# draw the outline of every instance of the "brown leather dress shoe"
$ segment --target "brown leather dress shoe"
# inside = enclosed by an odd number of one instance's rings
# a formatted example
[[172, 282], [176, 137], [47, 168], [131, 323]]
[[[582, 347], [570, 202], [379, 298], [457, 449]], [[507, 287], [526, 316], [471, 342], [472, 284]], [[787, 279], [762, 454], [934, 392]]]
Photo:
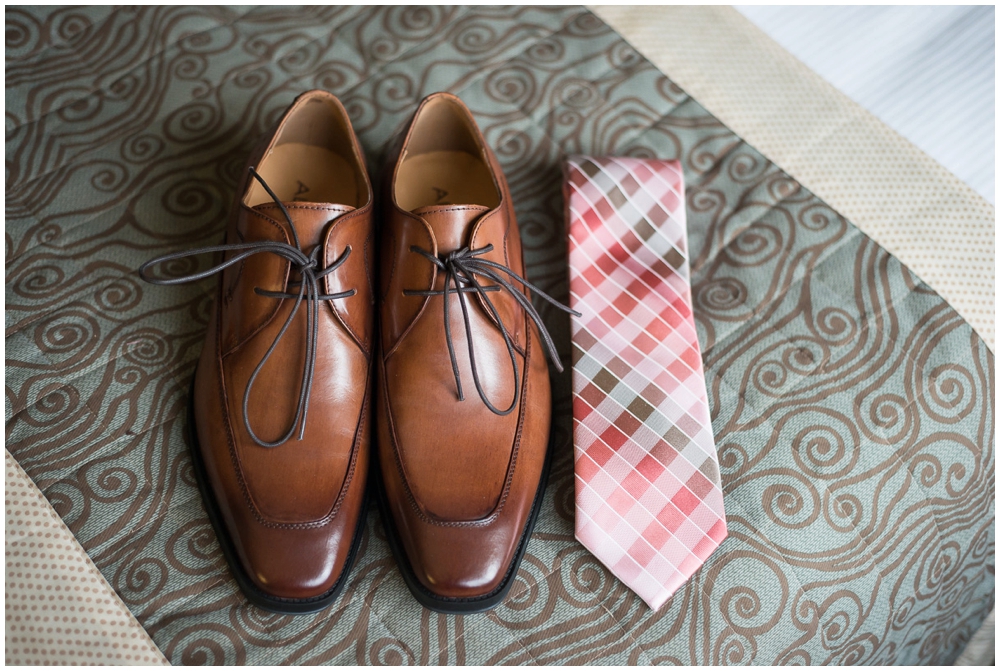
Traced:
[[[290, 613], [316, 612], [332, 603], [344, 585], [363, 532], [369, 450], [371, 356], [374, 317], [372, 267], [372, 195], [362, 155], [345, 110], [335, 96], [313, 90], [296, 99], [272, 133], [253, 152], [229, 220], [225, 244], [156, 258], [139, 269], [153, 283], [172, 284], [219, 274], [217, 298], [194, 381], [192, 399], [195, 469], [206, 507], [237, 581], [250, 601], [269, 610]], [[173, 268], [191, 266], [175, 260], [203, 253], [222, 253], [222, 261], [209, 269], [182, 277], [168, 276], [170, 265], [160, 266], [154, 277], [150, 267], [172, 261]]]
[[385, 167], [381, 204], [380, 349], [377, 357], [376, 424], [380, 477], [375, 478], [387, 534], [407, 585], [421, 604], [439, 612], [463, 613], [487, 610], [500, 602], [511, 587], [542, 499], [546, 475], [551, 406], [549, 377], [543, 349], [548, 349], [558, 367], [551, 341], [529, 299], [529, 289], [554, 302], [525, 281], [520, 237], [506, 180], [468, 109], [454, 95], [439, 93], [424, 99]]

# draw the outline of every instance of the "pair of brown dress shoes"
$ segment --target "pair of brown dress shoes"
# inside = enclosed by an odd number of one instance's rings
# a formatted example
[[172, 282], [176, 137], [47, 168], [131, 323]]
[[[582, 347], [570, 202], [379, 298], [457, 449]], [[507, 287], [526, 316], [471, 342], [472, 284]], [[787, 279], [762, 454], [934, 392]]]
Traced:
[[[193, 385], [191, 412], [195, 472], [211, 520], [238, 583], [252, 603], [286, 613], [314, 612], [332, 604], [344, 587], [362, 536], [370, 471], [389, 540], [407, 586], [424, 607], [451, 613], [478, 612], [499, 604], [511, 587], [541, 502], [546, 475], [550, 418], [550, 389], [545, 350], [559, 367], [552, 343], [530, 299], [530, 290], [552, 301], [526, 282], [520, 237], [506, 179], [466, 106], [454, 96], [442, 92], [425, 98], [389, 154], [377, 200], [347, 114], [334, 95], [315, 90], [301, 95], [252, 153], [229, 220], [225, 244], [155, 258], [140, 269], [143, 278], [162, 285], [191, 281], [219, 273], [217, 296]], [[190, 272], [194, 254], [217, 253], [222, 261], [207, 270]]]

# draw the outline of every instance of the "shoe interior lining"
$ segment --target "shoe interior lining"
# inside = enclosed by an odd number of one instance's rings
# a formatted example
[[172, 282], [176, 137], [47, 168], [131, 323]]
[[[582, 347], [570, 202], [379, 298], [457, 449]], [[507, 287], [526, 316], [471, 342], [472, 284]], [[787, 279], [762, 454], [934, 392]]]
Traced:
[[406, 150], [400, 162], [395, 182], [395, 200], [402, 209], [412, 211], [421, 207], [446, 204], [478, 205], [492, 209], [499, 205], [500, 197], [484, 154], [470, 121], [459, 106], [447, 98], [439, 98], [428, 103], [421, 111], [414, 124]]
[[[354, 151], [349, 123], [334, 104], [321, 98], [310, 100], [296, 110], [286, 122], [275, 144], [260, 162], [257, 171], [282, 202], [309, 202], [339, 204], [357, 208], [363, 206], [368, 200], [366, 181], [360, 171], [364, 170]], [[245, 201], [250, 207], [264, 203], [271, 203], [272, 199], [258, 182], [253, 180]]]
[[[338, 204], [359, 207], [360, 199], [357, 177], [350, 161], [334, 151], [318, 146], [295, 142], [276, 145], [261, 164], [259, 173], [282, 202], [309, 202]], [[274, 202], [259, 183], [254, 181], [247, 199], [247, 204], [252, 207], [259, 204]]]
[[491, 174], [481, 157], [462, 151], [435, 151], [414, 155], [408, 155], [400, 165], [396, 183], [396, 200], [400, 207], [410, 212], [425, 206], [453, 204], [486, 206], [491, 209], [497, 205], [496, 191]]

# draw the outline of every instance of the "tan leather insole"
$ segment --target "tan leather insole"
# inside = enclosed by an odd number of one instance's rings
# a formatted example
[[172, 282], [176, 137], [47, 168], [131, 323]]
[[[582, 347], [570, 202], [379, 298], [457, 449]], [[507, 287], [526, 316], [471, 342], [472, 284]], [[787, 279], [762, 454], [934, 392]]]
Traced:
[[[339, 154], [322, 147], [300, 143], [286, 143], [276, 147], [261, 162], [259, 173], [282, 202], [299, 201], [347, 205], [358, 208], [360, 197], [355, 171], [350, 162]], [[253, 180], [246, 204], [250, 206], [273, 202], [271, 198], [259, 183]]]
[[478, 205], [492, 208], [500, 203], [490, 172], [480, 157], [463, 151], [432, 151], [415, 155], [407, 155], [399, 167], [396, 181], [395, 194], [398, 205], [405, 210], [410, 211], [426, 206], [449, 204]]

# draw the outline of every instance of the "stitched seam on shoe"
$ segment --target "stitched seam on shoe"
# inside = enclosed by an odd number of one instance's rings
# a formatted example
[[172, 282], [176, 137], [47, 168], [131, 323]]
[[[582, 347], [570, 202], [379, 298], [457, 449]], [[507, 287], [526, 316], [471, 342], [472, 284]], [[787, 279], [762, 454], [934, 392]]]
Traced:
[[[369, 302], [372, 307], [376, 304], [377, 296], [374, 284], [374, 276], [373, 269], [369, 263], [369, 253], [373, 236], [374, 228], [374, 223], [373, 221], [366, 236], [363, 247], [363, 259], [370, 298]], [[374, 331], [374, 318], [372, 321], [373, 330], [369, 337], [373, 340], [375, 336]]]
[[[370, 403], [370, 393], [363, 404], [361, 415], [356, 427], [355, 438], [353, 442], [351, 461], [338, 497], [330, 511], [323, 518], [309, 522], [296, 523], [272, 522], [264, 518], [250, 495], [242, 470], [241, 462], [236, 452], [224, 380], [221, 355], [216, 363], [219, 367], [217, 381], [221, 397], [226, 430], [227, 446], [244, 501], [258, 523], [269, 528], [296, 529], [311, 529], [320, 528], [330, 523], [335, 517], [352, 482], [359, 450], [359, 444]], [[221, 334], [217, 326], [217, 356], [221, 350]], [[371, 374], [370, 367], [366, 388], [370, 386]], [[199, 445], [199, 449], [204, 449]]]
[[[340, 314], [338, 310], [331, 302], [327, 301], [328, 306], [336, 320], [344, 327], [353, 338], [367, 358], [370, 360], [370, 345], [366, 345], [361, 338]], [[333, 231], [344, 222], [349, 222], [355, 219], [360, 218], [371, 213], [370, 208], [370, 203], [362, 209], [347, 212], [336, 218], [335, 222], [326, 235], [326, 239], [320, 243], [326, 246]], [[329, 289], [328, 281], [324, 278], [325, 286]], [[329, 259], [326, 255], [326, 251], [324, 248], [324, 258]], [[307, 206], [310, 209], [326, 209], [324, 208], [314, 208]]]
[[[344, 213], [353, 212], [359, 212], [363, 210], [351, 209], [346, 206], [332, 204], [328, 205], [316, 204], [294, 203], [284, 203], [285, 209], [296, 209], [319, 210]], [[266, 203], [249, 208], [258, 213], [262, 210], [259, 208], [265, 208], [269, 210], [278, 206], [272, 203]]]
[[446, 209], [435, 209], [434, 213], [450, 212], [463, 211], [480, 211], [484, 214], [488, 213], [490, 209], [484, 206], [463, 206], [459, 207], [454, 207]]
[[[419, 308], [414, 315], [395, 339], [388, 351], [383, 350], [385, 358], [390, 356], [414, 327], [425, 311], [430, 301], [430, 296], [425, 296]], [[418, 223], [422, 224], [436, 250], [437, 246], [436, 239], [425, 222], [409, 213], [405, 213], [407, 216], [403, 223]], [[433, 288], [438, 275], [438, 270], [437, 266], [432, 264], [430, 268], [431, 272], [429, 280], [429, 288]], [[395, 273], [396, 261], [396, 255], [393, 255], [393, 264], [392, 273]]]
[[230, 450], [230, 456], [234, 461], [237, 476], [244, 499], [257, 522], [268, 528], [295, 529], [310, 529], [321, 528], [331, 522], [339, 511], [348, 490], [352, 482], [356, 464], [360, 437], [363, 431], [362, 427], [366, 418], [369, 401], [363, 405], [360, 421], [357, 426], [350, 465], [340, 492], [330, 511], [322, 518], [309, 522], [294, 523], [270, 521], [263, 517], [248, 491], [232, 438], [229, 419], [228, 407], [226, 407], [227, 429], [227, 440]]
[[[233, 353], [265, 328], [275, 317], [286, 299], [278, 299], [275, 306], [269, 314], [263, 318], [259, 325], [257, 326], [244, 337], [240, 338], [237, 333], [237, 341], [227, 350], [226, 355]], [[288, 235], [277, 221], [270, 217], [266, 214], [241, 205], [240, 207], [244, 207], [248, 213], [258, 216], [267, 222], [272, 224], [282, 235], [284, 242], [288, 243]], [[290, 262], [284, 261], [287, 265], [284, 272], [286, 284], [290, 275]], [[222, 316], [220, 313], [218, 324], [221, 338], [222, 320]], [[245, 261], [241, 263], [240, 275], [242, 273], [242, 265]], [[220, 343], [220, 354], [221, 352], [221, 341]]]
[[[480, 520], [460, 521], [452, 521], [436, 520], [427, 516], [418, 504], [407, 481], [402, 465], [389, 400], [387, 384], [381, 384], [386, 410], [386, 420], [388, 424], [393, 460], [409, 502], [421, 521], [431, 525], [456, 528], [469, 527], [485, 527], [493, 523], [499, 518], [508, 497], [517, 464], [520, 446], [523, 435], [523, 425], [527, 407], [528, 376], [530, 357], [530, 327], [528, 333], [528, 345], [524, 368], [525, 372], [516, 437], [512, 451], [511, 458], [500, 499], [490, 515]], [[384, 361], [381, 361], [383, 379], [385, 378]]]
[[[500, 205], [485, 213], [477, 225], [470, 241], [470, 246], [474, 244], [481, 225], [489, 219], [499, 218], [503, 212], [500, 206], [508, 204], [506, 200]], [[510, 269], [510, 261], [507, 248], [507, 241], [511, 227], [510, 223], [513, 216], [511, 212], [511, 218], [506, 219], [507, 225], [504, 232], [503, 257], [505, 266]], [[487, 308], [483, 296], [479, 295], [472, 300], [476, 300], [486, 314], [487, 319], [495, 325], [499, 327], [498, 321]], [[526, 338], [526, 345], [522, 347], [519, 342], [520, 333], [513, 333], [512, 345], [522, 356], [526, 356], [528, 347]], [[526, 274], [522, 251], [521, 260], [521, 274]], [[514, 309], [516, 316], [516, 311], [519, 306], [515, 302]], [[525, 293], [524, 287], [520, 287], [521, 294]], [[524, 325], [530, 329], [526, 319]], [[504, 298], [504, 303], [512, 299]]]
[[[387, 296], [395, 274], [396, 264], [396, 256], [398, 255], [393, 254], [388, 278], [385, 284], [385, 293], [379, 292], [379, 299], [380, 303], [384, 302]], [[396, 234], [393, 225], [383, 226], [383, 231], [387, 228], [389, 229], [387, 239], [382, 244], [382, 248], [387, 247], [391, 250], [395, 243]], [[381, 266], [381, 259], [379, 264]], [[381, 276], [379, 279], [381, 283]]]
[[[257, 165], [262, 158], [266, 145], [260, 139], [252, 150], [244, 167], [244, 174], [239, 183], [239, 192], [246, 193], [249, 188], [251, 180], [248, 169], [249, 165]], [[247, 259], [243, 259], [239, 264], [236, 276], [226, 289], [225, 294], [225, 304], [228, 305], [232, 300], [236, 289], [242, 276]], [[228, 227], [232, 225], [240, 242], [245, 242], [245, 236], [238, 230], [239, 213], [242, 208], [236, 205], [235, 212], [231, 211], [226, 226], [226, 233], [223, 239], [224, 244], [228, 237]], [[271, 135], [277, 132], [277, 123], [271, 129]]]
[[[414, 582], [415, 586], [419, 588], [421, 592], [437, 600], [449, 602], [477, 602], [492, 598], [504, 590], [515, 569], [519, 567], [521, 562], [518, 557], [523, 558], [533, 533], [529, 533], [532, 517], [536, 520], [541, 511], [541, 507], [544, 500], [544, 491], [546, 487], [548, 474], [543, 467], [543, 471], [540, 475], [539, 483], [534, 496], [525, 527], [522, 531], [511, 562], [497, 586], [487, 594], [471, 597], [451, 597], [438, 595], [429, 590], [418, 578]], [[409, 571], [413, 571], [411, 563]]]
[[[228, 305], [233, 299], [236, 288], [239, 284], [242, 277], [246, 261], [244, 258], [239, 264], [237, 268], [236, 276], [228, 288], [226, 288], [224, 297], [224, 304]], [[235, 232], [240, 243], [245, 243], [245, 237], [241, 234], [237, 228]], [[224, 245], [228, 236], [223, 236], [223, 243]]]

